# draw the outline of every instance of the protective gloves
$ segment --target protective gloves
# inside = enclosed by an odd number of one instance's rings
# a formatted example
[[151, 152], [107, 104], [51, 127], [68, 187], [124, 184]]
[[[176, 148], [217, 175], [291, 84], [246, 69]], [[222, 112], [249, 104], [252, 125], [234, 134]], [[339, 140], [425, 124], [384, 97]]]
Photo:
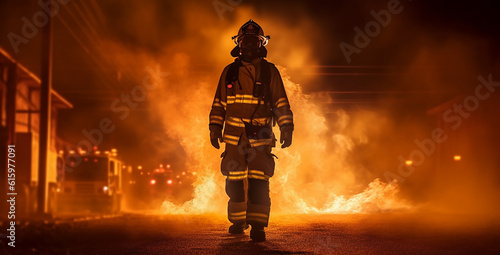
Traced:
[[290, 146], [292, 142], [292, 137], [293, 127], [291, 128], [281, 128], [280, 143], [282, 144], [281, 148], [286, 148]]
[[211, 125], [210, 128], [210, 139], [212, 146], [218, 149], [220, 148], [219, 141], [222, 142], [222, 127]]

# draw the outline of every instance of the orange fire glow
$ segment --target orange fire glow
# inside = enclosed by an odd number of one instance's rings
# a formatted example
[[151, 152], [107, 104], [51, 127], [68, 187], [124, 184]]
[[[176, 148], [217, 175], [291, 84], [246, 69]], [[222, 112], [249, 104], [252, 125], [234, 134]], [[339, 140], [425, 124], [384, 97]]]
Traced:
[[[274, 210], [291, 213], [359, 213], [407, 208], [410, 206], [397, 199], [398, 187], [396, 182], [388, 184], [377, 179], [372, 182], [360, 193], [344, 195], [350, 187], [356, 185], [353, 166], [347, 162], [348, 155], [357, 145], [368, 142], [362, 128], [358, 130], [345, 130], [350, 117], [343, 111], [337, 112], [339, 122], [332, 126], [328, 126], [325, 115], [320, 109], [308, 96], [303, 93], [300, 85], [295, 83], [288, 77], [284, 68], [280, 69], [294, 114], [295, 122], [294, 141], [290, 149], [282, 149], [277, 146], [274, 151], [279, 158], [276, 162], [275, 176], [271, 180], [271, 195]], [[217, 212], [224, 212], [227, 199], [223, 187], [224, 179], [219, 170], [220, 159], [219, 154], [223, 151], [216, 151], [210, 144], [206, 136], [208, 132], [199, 132], [206, 129], [207, 114], [212, 98], [212, 93], [207, 94], [195, 93], [194, 97], [190, 102], [190, 107], [182, 108], [181, 112], [185, 111], [191, 118], [185, 119], [186, 123], [176, 129], [180, 138], [181, 144], [185, 145], [191, 163], [190, 168], [196, 169], [197, 177], [193, 199], [181, 205], [177, 205], [170, 201], [165, 201], [162, 206], [162, 212], [171, 214]], [[275, 135], [280, 136], [276, 126]], [[332, 144], [334, 149], [328, 149]]]
[[[235, 11], [236, 20], [227, 26], [210, 26], [199, 29], [200, 14], [210, 21], [210, 14], [191, 6], [185, 13], [185, 33], [194, 36], [173, 42], [161, 50], [161, 56], [151, 56], [146, 53], [131, 52], [110, 41], [109, 52], [113, 49], [118, 63], [137, 63], [137, 70], [144, 70], [144, 66], [170, 73], [168, 77], [152, 77], [157, 80], [164, 80], [162, 84], [147, 94], [151, 114], [158, 117], [167, 135], [181, 146], [186, 157], [186, 167], [195, 179], [192, 199], [180, 205], [173, 201], [167, 200], [162, 203], [161, 212], [171, 214], [196, 214], [208, 212], [225, 213], [228, 199], [224, 189], [225, 180], [220, 171], [220, 156], [223, 151], [214, 149], [209, 142], [208, 117], [221, 69], [233, 60], [228, 53], [235, 46], [230, 39], [238, 30], [240, 25], [252, 17], [264, 27], [266, 34], [278, 34], [286, 27], [287, 32], [273, 38], [268, 47], [270, 62], [306, 72], [316, 63], [311, 54], [311, 38], [303, 36], [306, 30], [312, 35], [322, 35], [314, 25], [305, 21], [299, 26], [290, 27], [285, 21], [277, 18], [261, 18], [251, 9], [242, 7]], [[398, 187], [395, 182], [388, 184], [372, 177], [367, 180], [358, 180], [356, 173], [363, 170], [362, 166], [350, 162], [349, 157], [358, 146], [369, 144], [368, 131], [382, 129], [383, 118], [372, 112], [360, 112], [356, 116], [339, 109], [334, 112], [335, 121], [329, 122], [326, 114], [315, 99], [303, 93], [302, 86], [292, 81], [285, 68], [279, 67], [294, 114], [295, 129], [292, 146], [286, 149], [275, 147], [274, 152], [277, 156], [275, 176], [270, 179], [273, 212], [304, 213], [358, 213], [405, 208], [409, 206], [397, 199]], [[208, 43], [203, 54], [199, 56], [200, 42]], [[280, 138], [277, 126], [274, 133]], [[179, 148], [172, 145], [171, 151]], [[209, 63], [202, 59], [210, 59]], [[137, 30], [144, 30], [138, 26]]]

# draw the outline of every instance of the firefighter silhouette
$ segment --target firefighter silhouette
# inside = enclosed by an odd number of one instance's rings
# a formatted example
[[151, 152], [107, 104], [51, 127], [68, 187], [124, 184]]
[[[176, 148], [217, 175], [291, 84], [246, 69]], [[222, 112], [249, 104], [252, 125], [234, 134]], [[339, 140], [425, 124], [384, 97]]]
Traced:
[[225, 67], [220, 78], [211, 110], [209, 127], [211, 143], [215, 148], [219, 149], [219, 141], [226, 143], [225, 150], [222, 154], [221, 171], [226, 178], [226, 192], [229, 197], [228, 208], [228, 219], [232, 224], [229, 228], [229, 234], [242, 234], [251, 225], [250, 238], [255, 241], [265, 241], [265, 229], [268, 225], [271, 201], [269, 195], [269, 179], [274, 173], [274, 156], [271, 152], [276, 142], [272, 127], [277, 123], [280, 129], [280, 142], [283, 148], [289, 147], [292, 142], [292, 133], [294, 128], [293, 117], [283, 83], [278, 69], [271, 63], [264, 59], [267, 55], [266, 45], [270, 37], [264, 35], [263, 29], [252, 20], [248, 20], [240, 29], [237, 35], [232, 38], [237, 46], [230, 53], [235, 58], [234, 62]]

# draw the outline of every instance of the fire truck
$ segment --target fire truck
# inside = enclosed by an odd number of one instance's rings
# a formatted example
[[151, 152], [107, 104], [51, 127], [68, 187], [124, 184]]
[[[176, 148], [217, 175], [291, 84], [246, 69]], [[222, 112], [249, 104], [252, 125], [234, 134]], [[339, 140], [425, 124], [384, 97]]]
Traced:
[[65, 163], [64, 169], [64, 175], [61, 180], [57, 199], [58, 207], [58, 212], [86, 212], [115, 213], [121, 210], [122, 190], [122, 171], [125, 167], [124, 163], [118, 159], [116, 148], [109, 151], [105, 151], [93, 150], [93, 153], [88, 153], [80, 150], [79, 152], [69, 151], [70, 154], [69, 161]]
[[159, 164], [159, 167], [152, 169], [145, 169], [141, 166], [138, 166], [136, 170], [130, 172], [128, 179], [127, 198], [134, 202], [128, 203], [128, 207], [131, 209], [158, 209], [165, 200], [173, 201], [181, 203], [188, 200], [192, 193], [192, 186], [194, 173], [172, 169], [170, 164]]

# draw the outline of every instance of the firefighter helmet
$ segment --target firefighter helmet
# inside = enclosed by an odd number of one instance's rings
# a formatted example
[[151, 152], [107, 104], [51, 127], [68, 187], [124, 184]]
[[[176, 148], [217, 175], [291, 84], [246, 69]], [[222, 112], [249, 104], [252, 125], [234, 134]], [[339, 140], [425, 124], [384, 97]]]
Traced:
[[237, 35], [232, 37], [232, 39], [235, 44], [236, 45], [240, 45], [239, 44], [245, 36], [257, 36], [260, 41], [261, 46], [266, 46], [270, 37], [271, 36], [264, 36], [264, 33], [262, 28], [255, 22], [251, 19], [243, 25], [242, 26], [239, 30]]

